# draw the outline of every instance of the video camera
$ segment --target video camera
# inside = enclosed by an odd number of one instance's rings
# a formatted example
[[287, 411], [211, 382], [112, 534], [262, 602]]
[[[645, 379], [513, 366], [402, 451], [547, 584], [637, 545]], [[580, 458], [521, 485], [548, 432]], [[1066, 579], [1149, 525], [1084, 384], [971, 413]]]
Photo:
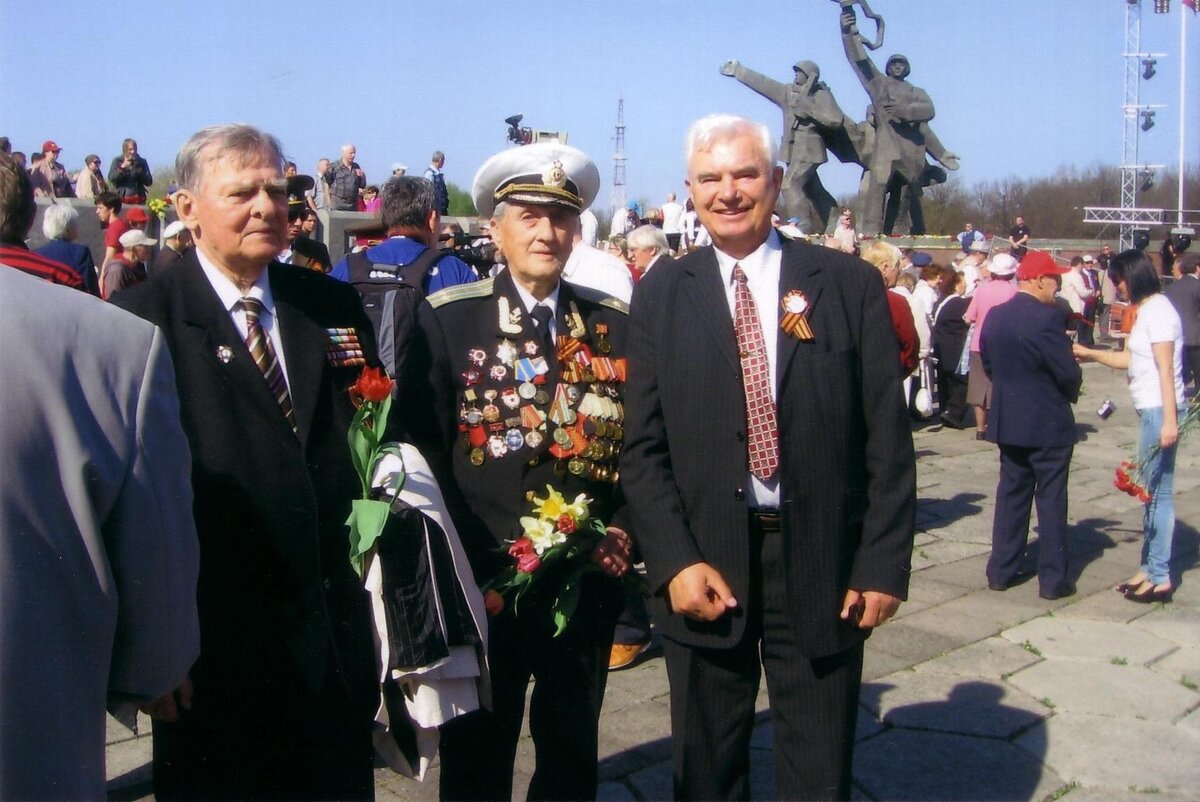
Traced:
[[475, 268], [481, 275], [486, 276], [496, 261], [496, 248], [489, 235], [474, 235], [464, 232], [457, 232], [453, 234], [446, 233], [438, 236], [439, 243], [451, 243], [448, 249], [456, 256], [467, 264]]

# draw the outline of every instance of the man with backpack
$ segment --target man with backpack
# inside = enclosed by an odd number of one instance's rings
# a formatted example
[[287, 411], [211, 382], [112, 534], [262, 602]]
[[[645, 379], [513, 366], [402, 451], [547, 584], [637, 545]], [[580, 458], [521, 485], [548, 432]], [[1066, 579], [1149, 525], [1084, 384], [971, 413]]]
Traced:
[[417, 306], [426, 296], [444, 288], [477, 280], [477, 274], [460, 258], [438, 248], [441, 219], [433, 183], [421, 177], [399, 176], [388, 180], [381, 189], [380, 220], [388, 238], [369, 249], [346, 255], [333, 269], [330, 275], [355, 286], [363, 300], [367, 314], [375, 328], [382, 362], [390, 375], [398, 375]]

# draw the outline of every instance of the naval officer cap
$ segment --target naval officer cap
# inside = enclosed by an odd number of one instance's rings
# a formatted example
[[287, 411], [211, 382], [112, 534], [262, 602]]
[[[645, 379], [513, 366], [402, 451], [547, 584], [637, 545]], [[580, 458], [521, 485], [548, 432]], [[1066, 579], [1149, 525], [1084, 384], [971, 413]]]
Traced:
[[472, 185], [472, 196], [476, 209], [483, 218], [491, 218], [498, 203], [505, 202], [562, 207], [578, 213], [590, 205], [598, 193], [600, 180], [598, 168], [581, 150], [559, 143], [537, 143], [506, 150], [490, 158], [479, 168]]

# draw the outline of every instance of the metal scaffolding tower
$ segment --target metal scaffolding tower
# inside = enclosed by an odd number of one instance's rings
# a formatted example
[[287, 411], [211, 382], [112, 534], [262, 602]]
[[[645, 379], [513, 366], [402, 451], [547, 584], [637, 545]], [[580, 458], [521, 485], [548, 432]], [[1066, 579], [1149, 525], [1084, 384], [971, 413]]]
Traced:
[[611, 199], [614, 218], [625, 209], [626, 203], [625, 128], [623, 106], [623, 97], [619, 97], [618, 104], [617, 124], [615, 128], [614, 145], [612, 191]]

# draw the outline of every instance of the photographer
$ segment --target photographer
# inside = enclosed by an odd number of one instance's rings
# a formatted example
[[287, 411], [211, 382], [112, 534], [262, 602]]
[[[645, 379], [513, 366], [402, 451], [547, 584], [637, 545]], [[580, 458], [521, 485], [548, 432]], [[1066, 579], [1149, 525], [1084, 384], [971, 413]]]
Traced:
[[147, 189], [154, 182], [147, 161], [138, 155], [138, 144], [133, 138], [126, 138], [122, 145], [122, 155], [113, 159], [108, 174], [108, 180], [116, 194], [120, 197], [123, 204], [130, 205], [144, 204], [147, 199]]

